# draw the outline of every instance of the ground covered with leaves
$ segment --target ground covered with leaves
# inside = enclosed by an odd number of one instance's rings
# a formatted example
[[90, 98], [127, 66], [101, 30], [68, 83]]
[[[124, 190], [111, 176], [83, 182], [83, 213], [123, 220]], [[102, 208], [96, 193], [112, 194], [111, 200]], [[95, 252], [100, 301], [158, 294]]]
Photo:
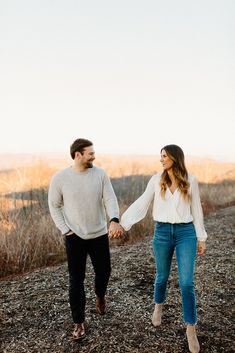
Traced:
[[[63, 353], [85, 352], [114, 353], [157, 353], [181, 353], [188, 352], [187, 342], [181, 312], [181, 300], [178, 283], [176, 263], [174, 258], [171, 276], [169, 282], [168, 297], [161, 326], [156, 328], [151, 325], [151, 317], [154, 306], [153, 301], [153, 286], [155, 274], [155, 268], [151, 242], [151, 236], [143, 241], [132, 245], [118, 246], [111, 247], [112, 261], [112, 272], [107, 295], [107, 313], [103, 317], [97, 314], [95, 308], [95, 297], [93, 285], [94, 276], [90, 261], [87, 266], [86, 289], [87, 302], [86, 311], [86, 317], [87, 335], [82, 342], [76, 343], [71, 340], [71, 332], [73, 328], [68, 301], [68, 276], [66, 263], [59, 266], [46, 268], [21, 276], [1, 281], [1, 309], [0, 313], [1, 335], [1, 352], [8, 353]], [[197, 259], [195, 280], [196, 285], [198, 312], [198, 336], [201, 347], [201, 352], [234, 352], [233, 301], [234, 295], [233, 278], [235, 219], [235, 207], [231, 207], [206, 216], [205, 223], [208, 234], [206, 255]]]

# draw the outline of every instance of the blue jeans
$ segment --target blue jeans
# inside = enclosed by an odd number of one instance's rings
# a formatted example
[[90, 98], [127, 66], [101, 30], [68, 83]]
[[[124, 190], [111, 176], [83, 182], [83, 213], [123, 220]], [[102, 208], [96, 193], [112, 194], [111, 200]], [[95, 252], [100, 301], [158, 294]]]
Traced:
[[193, 223], [184, 223], [176, 224], [157, 222], [154, 229], [153, 248], [156, 264], [156, 276], [154, 288], [154, 298], [155, 304], [161, 304], [165, 302], [166, 298], [166, 292], [168, 277], [169, 277], [174, 249], [176, 249], [176, 257], [178, 266], [179, 284], [181, 291], [183, 311], [183, 317], [186, 324], [196, 324], [197, 319], [196, 314], [196, 303], [194, 285], [194, 269], [196, 254], [197, 243], [195, 229]]

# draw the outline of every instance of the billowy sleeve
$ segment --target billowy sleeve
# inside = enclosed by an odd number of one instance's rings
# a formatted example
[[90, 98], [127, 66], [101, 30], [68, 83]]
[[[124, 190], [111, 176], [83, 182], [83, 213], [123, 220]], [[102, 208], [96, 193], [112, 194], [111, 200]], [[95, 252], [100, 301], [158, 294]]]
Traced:
[[136, 223], [142, 220], [146, 215], [152, 200], [153, 200], [155, 189], [154, 184], [155, 186], [155, 176], [153, 176], [148, 183], [146, 188], [143, 194], [132, 204], [129, 207], [123, 214], [121, 218], [121, 222], [120, 223], [123, 228], [127, 231]]
[[201, 202], [199, 190], [197, 179], [194, 177], [192, 178], [191, 187], [191, 210], [193, 218], [193, 221], [195, 228], [197, 239], [200, 241], [205, 241], [207, 238], [207, 234], [205, 229], [204, 224], [203, 212]]

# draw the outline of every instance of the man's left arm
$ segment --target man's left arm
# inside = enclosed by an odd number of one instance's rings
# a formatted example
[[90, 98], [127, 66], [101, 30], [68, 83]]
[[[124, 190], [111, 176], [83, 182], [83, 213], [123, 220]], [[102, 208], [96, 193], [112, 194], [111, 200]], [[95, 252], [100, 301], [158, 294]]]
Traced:
[[122, 235], [123, 235], [123, 229], [119, 223], [119, 208], [116, 195], [112, 186], [110, 179], [106, 173], [105, 172], [103, 183], [103, 199], [106, 211], [108, 216], [110, 220], [109, 227], [109, 235], [111, 238], [114, 237], [118, 237]]

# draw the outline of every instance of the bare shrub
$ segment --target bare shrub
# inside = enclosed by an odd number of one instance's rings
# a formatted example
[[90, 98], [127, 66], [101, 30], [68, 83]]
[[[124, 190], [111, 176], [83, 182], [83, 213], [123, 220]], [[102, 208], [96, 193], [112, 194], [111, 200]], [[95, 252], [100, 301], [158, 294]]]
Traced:
[[[6, 171], [0, 171], [0, 275], [4, 276], [23, 272], [43, 266], [60, 262], [65, 259], [64, 240], [52, 221], [49, 213], [47, 201], [48, 187], [51, 176], [58, 169], [66, 167], [63, 160], [60, 166], [57, 160], [57, 167], [52, 163], [42, 161], [34, 165]], [[111, 175], [113, 184], [119, 203], [121, 214], [125, 211], [127, 207], [143, 193], [151, 176], [161, 169], [158, 157], [116, 156], [105, 156], [99, 159], [98, 156], [96, 165], [100, 164]], [[200, 183], [200, 190], [205, 214], [215, 210], [235, 203], [235, 164], [225, 164], [203, 160], [198, 164], [194, 161], [188, 164], [189, 171], [196, 175]], [[152, 206], [150, 208], [145, 219], [132, 227], [125, 237], [111, 241], [111, 245], [122, 245], [126, 243], [131, 243], [153, 234]]]
[[[49, 215], [46, 200], [46, 193], [44, 189], [39, 203], [35, 200], [34, 192], [30, 192], [29, 196], [33, 198], [28, 200], [22, 199], [17, 200], [15, 199], [11, 200], [11, 207], [9, 207], [9, 202], [4, 201], [0, 203], [1, 215], [0, 240], [0, 270], [1, 276], [22, 272], [50, 264], [57, 263], [65, 259], [63, 243], [63, 240], [54, 226]], [[41, 194], [38, 190], [37, 197]], [[44, 196], [44, 204], [41, 202]]]
[[215, 211], [218, 209], [234, 205], [235, 203], [235, 182], [232, 180], [223, 180], [225, 181], [221, 181], [218, 183], [201, 183], [200, 187], [200, 191], [203, 209], [205, 215], [209, 214], [210, 212]]

